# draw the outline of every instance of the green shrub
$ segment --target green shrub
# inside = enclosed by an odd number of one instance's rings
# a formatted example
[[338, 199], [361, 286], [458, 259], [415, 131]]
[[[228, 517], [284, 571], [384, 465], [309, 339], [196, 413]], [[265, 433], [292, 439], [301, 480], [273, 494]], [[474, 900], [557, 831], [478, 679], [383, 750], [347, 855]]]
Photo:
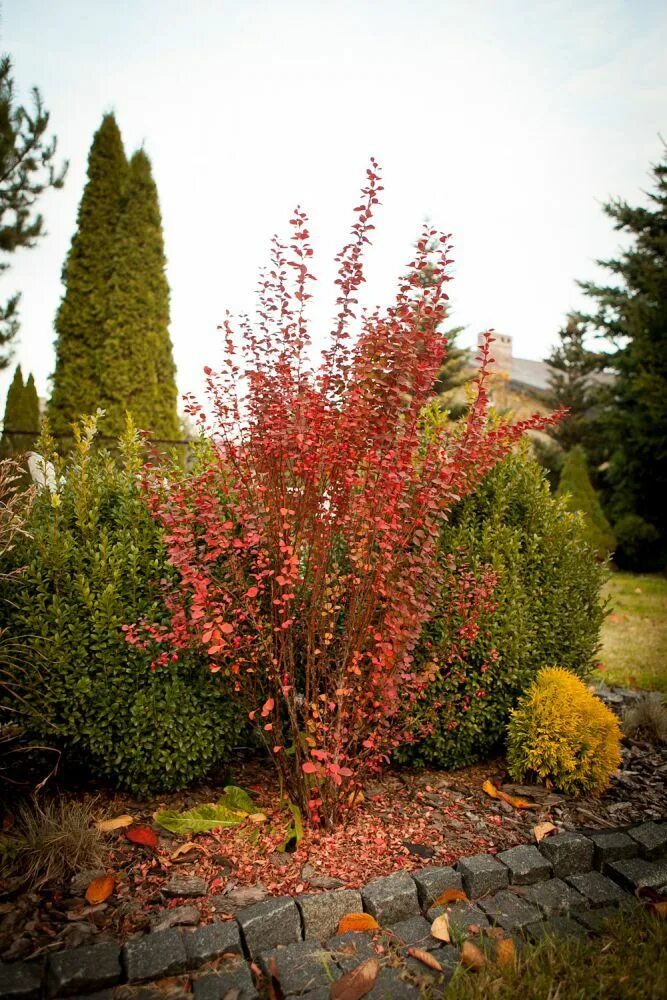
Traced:
[[617, 543], [614, 560], [620, 569], [632, 572], [647, 572], [656, 571], [664, 567], [664, 553], [660, 544], [660, 536], [658, 531], [654, 526], [635, 514], [626, 514], [617, 521], [614, 527]]
[[176, 789], [203, 776], [211, 766], [221, 762], [240, 729], [240, 712], [229, 690], [198, 660], [167, 664], [151, 671], [149, 653], [127, 644], [121, 627], [145, 616], [151, 621], [168, 620], [160, 592], [160, 580], [171, 573], [160, 533], [139, 493], [139, 442], [130, 428], [115, 456], [94, 447], [95, 420], [84, 421], [73, 451], [63, 464], [55, 457], [57, 492], [39, 491], [26, 524], [29, 535], [15, 546], [16, 560], [26, 567], [12, 595], [9, 628], [29, 646], [30, 670], [7, 669], [3, 677], [4, 701], [12, 702], [28, 732], [69, 751], [96, 775], [108, 777], [137, 794]]
[[488, 754], [503, 739], [510, 711], [542, 667], [557, 661], [584, 677], [593, 665], [605, 609], [599, 593], [605, 574], [586, 541], [580, 517], [568, 512], [563, 501], [552, 497], [544, 473], [525, 447], [495, 468], [475, 491], [457, 506], [441, 537], [440, 558], [444, 560], [457, 553], [463, 556], [477, 576], [487, 564], [496, 571], [495, 608], [481, 618], [479, 633], [470, 646], [462, 649], [462, 663], [451, 662], [448, 653], [461, 622], [434, 615], [424, 632], [417, 656], [424, 662], [436, 662], [439, 671], [420, 712], [432, 731], [419, 743], [405, 749], [399, 758], [427, 765], [458, 768]]
[[614, 713], [573, 674], [561, 668], [553, 667], [543, 669], [513, 712], [508, 731], [508, 763], [511, 776], [517, 781], [531, 780], [550, 781], [555, 788], [568, 794], [601, 793], [608, 785], [611, 776], [621, 763], [620, 739], [622, 730]]
[[615, 548], [615, 540], [614, 533], [604, 514], [597, 495], [590, 481], [585, 453], [580, 446], [575, 446], [566, 455], [557, 492], [558, 496], [564, 497], [569, 510], [582, 513], [584, 519], [585, 535], [588, 542], [601, 559], [606, 559]]

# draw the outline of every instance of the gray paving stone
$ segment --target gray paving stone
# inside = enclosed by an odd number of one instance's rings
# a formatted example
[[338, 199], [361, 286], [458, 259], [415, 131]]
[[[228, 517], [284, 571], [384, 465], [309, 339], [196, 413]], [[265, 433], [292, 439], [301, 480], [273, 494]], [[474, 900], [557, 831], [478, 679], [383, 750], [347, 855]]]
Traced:
[[341, 918], [347, 914], [363, 912], [363, 904], [360, 892], [352, 890], [338, 890], [319, 894], [309, 894], [296, 897], [296, 903], [300, 910], [303, 927], [303, 935], [305, 939], [323, 941], [336, 933]]
[[667, 856], [667, 823], [646, 822], [628, 831], [629, 836], [639, 845], [641, 855], [648, 860], [655, 860]]
[[492, 923], [498, 925], [508, 932], [517, 930], [533, 922], [540, 920], [541, 916], [540, 909], [513, 893], [503, 890], [490, 898], [481, 900], [479, 905], [487, 915]]
[[458, 862], [456, 868], [462, 876], [464, 888], [470, 899], [490, 894], [505, 888], [509, 885], [508, 869], [491, 855], [481, 854], [462, 859]]
[[348, 932], [342, 935], [330, 938], [325, 945], [343, 972], [350, 971], [366, 959], [377, 956], [371, 934], [364, 932]]
[[554, 916], [544, 921], [529, 925], [525, 929], [525, 934], [536, 943], [546, 937], [561, 939], [574, 939], [582, 942], [588, 940], [588, 932], [582, 925], [572, 918], [560, 916]]
[[373, 916], [381, 926], [391, 925], [411, 915], [418, 915], [420, 910], [416, 884], [406, 872], [399, 872], [392, 875], [372, 880], [361, 891], [365, 911]]
[[207, 973], [193, 980], [193, 992], [195, 1000], [223, 1000], [233, 990], [239, 990], [237, 1000], [255, 1000], [258, 996], [247, 963], [241, 959], [233, 959], [221, 966], [216, 973]]
[[168, 929], [175, 926], [193, 926], [199, 924], [201, 917], [199, 910], [194, 905], [183, 905], [169, 909], [165, 909], [160, 911], [151, 917], [150, 926], [150, 930], [154, 932]]
[[572, 887], [559, 878], [553, 878], [526, 888], [523, 895], [527, 901], [539, 907], [545, 915], [549, 916], [564, 913], [582, 908], [587, 906], [587, 900]]
[[411, 874], [417, 888], [420, 907], [425, 910], [433, 904], [440, 895], [449, 889], [459, 890], [463, 889], [462, 875], [452, 867], [446, 866], [441, 867], [429, 866]]
[[667, 860], [653, 862], [640, 858], [635, 858], [605, 864], [604, 873], [623, 888], [633, 892], [638, 888], [647, 886], [658, 889], [667, 884]]
[[0, 997], [10, 1000], [17, 998], [24, 998], [28, 1000], [39, 997], [42, 977], [42, 967], [36, 963], [20, 962], [13, 963], [0, 963]]
[[468, 929], [472, 926], [480, 928], [489, 927], [489, 922], [485, 913], [474, 903], [467, 903], [463, 901], [458, 901], [454, 903], [430, 908], [426, 916], [431, 923], [439, 916], [446, 913], [448, 918], [450, 928], [456, 937], [463, 938], [476, 934]]
[[226, 954], [242, 954], [242, 947], [237, 922], [231, 921], [212, 923], [183, 934], [183, 938], [189, 969], [195, 969]]
[[554, 876], [560, 878], [589, 871], [593, 869], [594, 846], [591, 840], [581, 834], [571, 833], [564, 833], [544, 838], [540, 844], [539, 850], [552, 864]]
[[499, 853], [496, 858], [508, 868], [510, 884], [518, 885], [529, 885], [550, 877], [552, 873], [552, 865], [534, 845], [521, 845]]
[[169, 929], [132, 939], [123, 946], [122, 953], [127, 979], [131, 982], [135, 982], [156, 979], [184, 972], [187, 966], [187, 960], [182, 931], [175, 929]]
[[639, 845], [626, 833], [618, 831], [602, 831], [588, 835], [594, 846], [594, 866], [602, 870], [604, 863], [636, 857], [639, 852]]
[[617, 925], [619, 918], [619, 907], [613, 906], [605, 907], [588, 910], [580, 910], [573, 914], [574, 918], [586, 928], [589, 932], [596, 933], [600, 933], [603, 929], [606, 921], [611, 921]]
[[300, 913], [293, 899], [288, 896], [270, 898], [240, 910], [236, 917], [241, 929], [249, 954], [254, 957], [280, 945], [287, 945], [301, 940], [302, 934]]
[[315, 989], [330, 986], [331, 980], [339, 975], [336, 964], [329, 951], [317, 941], [299, 941], [284, 947], [277, 948], [268, 953], [264, 953], [258, 958], [263, 971], [271, 973], [272, 965], [275, 965], [281, 990], [286, 996], [306, 994]]
[[122, 978], [122, 971], [119, 946], [112, 943], [102, 943], [89, 947], [85, 947], [60, 952], [49, 957], [47, 968], [47, 989], [49, 996], [57, 997], [76, 995], [94, 992], [118, 984]]
[[431, 937], [430, 930], [431, 924], [421, 916], [412, 916], [388, 928], [405, 947], [419, 947], [425, 950], [430, 950], [441, 947], [442, 941]]
[[175, 898], [181, 897], [188, 898], [196, 898], [206, 895], [207, 891], [207, 884], [205, 880], [197, 876], [173, 876], [167, 884], [163, 886], [162, 891], [165, 896]]
[[586, 898], [590, 907], [612, 906], [628, 899], [628, 894], [610, 879], [598, 872], [590, 872], [567, 877], [566, 881]]
[[420, 992], [414, 985], [401, 979], [396, 969], [386, 967], [381, 969], [374, 985], [370, 992], [365, 995], [366, 1000], [419, 1000]]

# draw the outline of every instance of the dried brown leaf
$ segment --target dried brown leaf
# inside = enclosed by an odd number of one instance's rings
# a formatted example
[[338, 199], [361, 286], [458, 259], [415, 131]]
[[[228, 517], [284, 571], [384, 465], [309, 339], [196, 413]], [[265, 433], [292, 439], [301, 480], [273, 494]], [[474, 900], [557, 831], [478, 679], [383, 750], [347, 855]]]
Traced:
[[330, 995], [331, 1000], [359, 1000], [371, 991], [377, 978], [380, 967], [376, 959], [372, 958], [363, 962], [350, 972], [346, 974], [332, 984]]
[[480, 969], [484, 967], [486, 963], [486, 959], [479, 947], [469, 940], [466, 940], [462, 947], [460, 955], [461, 963], [465, 966], [472, 969]]
[[418, 960], [431, 969], [442, 973], [444, 971], [441, 965], [431, 953], [417, 947], [411, 947], [407, 949], [409, 955]]
[[95, 823], [96, 829], [100, 832], [104, 833], [131, 826], [134, 822], [133, 817], [128, 814], [124, 814], [110, 819], [99, 821]]
[[496, 949], [496, 963], [502, 967], [510, 967], [514, 965], [516, 958], [516, 952], [514, 942], [511, 938], [499, 940]]
[[447, 914], [442, 914], [433, 921], [430, 932], [433, 937], [444, 942], [451, 942], [451, 937], [449, 923]]
[[533, 829], [533, 834], [537, 843], [541, 843], [541, 840], [555, 832], [558, 828], [552, 823], [547, 821], [537, 824]]

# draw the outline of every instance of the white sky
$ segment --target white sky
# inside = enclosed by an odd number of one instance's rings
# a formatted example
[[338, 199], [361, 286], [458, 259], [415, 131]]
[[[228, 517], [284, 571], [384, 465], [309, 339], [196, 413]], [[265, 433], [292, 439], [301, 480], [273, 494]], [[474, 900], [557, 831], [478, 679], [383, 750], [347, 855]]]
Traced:
[[[217, 327], [225, 312], [252, 308], [256, 276], [274, 231], [285, 231], [291, 207], [300, 201], [310, 214], [320, 301], [316, 316], [326, 321], [332, 304], [331, 258], [345, 239], [370, 154], [383, 165], [385, 190], [369, 264], [366, 302], [387, 302], [424, 217], [454, 236], [455, 278], [450, 287], [454, 321], [468, 327], [467, 342], [487, 326], [513, 335], [516, 356], [542, 358], [553, 343], [565, 313], [582, 301], [574, 281], [595, 275], [593, 260], [613, 253], [619, 242], [600, 206], [612, 194], [635, 202], [649, 185], [648, 169], [661, 155], [660, 131], [667, 139], [667, 5], [649, 0], [465, 0], [16, 0], [2, 0], [0, 46], [13, 57], [18, 95], [25, 101], [31, 85], [40, 86], [63, 155], [71, 164], [65, 191], [49, 193], [41, 203], [49, 234], [36, 249], [17, 254], [0, 287], [3, 301], [15, 288], [23, 292], [21, 338], [15, 358], [35, 374], [40, 394], [45, 396], [53, 363], [53, 319], [62, 291], [60, 272], [74, 228], [91, 138], [106, 110], [115, 110], [128, 153], [143, 143], [152, 161], [161, 199], [172, 300], [172, 333], [180, 390], [199, 389], [201, 368], [219, 359]], [[0, 377], [0, 399], [4, 396], [13, 367]]]

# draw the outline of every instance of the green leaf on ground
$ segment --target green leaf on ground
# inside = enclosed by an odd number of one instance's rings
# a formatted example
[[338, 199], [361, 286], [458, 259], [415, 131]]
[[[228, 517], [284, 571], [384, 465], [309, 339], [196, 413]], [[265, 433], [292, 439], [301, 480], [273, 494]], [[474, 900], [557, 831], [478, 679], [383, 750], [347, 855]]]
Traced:
[[249, 795], [242, 789], [236, 786], [225, 786], [223, 795], [216, 804], [208, 803], [197, 806], [185, 812], [169, 809], [158, 812], [155, 816], [155, 821], [162, 827], [173, 833], [180, 834], [189, 834], [206, 832], [219, 827], [231, 827], [241, 824], [250, 814], [257, 814], [258, 810]]

